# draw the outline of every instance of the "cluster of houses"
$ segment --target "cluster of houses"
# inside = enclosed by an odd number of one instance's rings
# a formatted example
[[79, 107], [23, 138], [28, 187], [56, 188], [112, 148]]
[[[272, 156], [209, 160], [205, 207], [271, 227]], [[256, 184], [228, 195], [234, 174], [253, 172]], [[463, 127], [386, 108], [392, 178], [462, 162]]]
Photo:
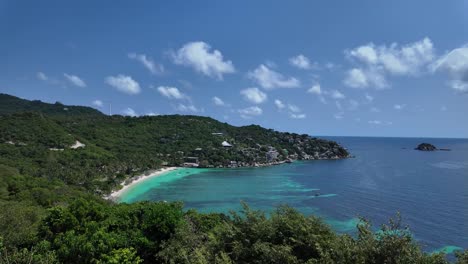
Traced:
[[[273, 147], [269, 146], [267, 151], [265, 155], [265, 159], [268, 164], [272, 164], [277, 163], [278, 156], [280, 155], [278, 151]], [[200, 161], [198, 157], [185, 157], [182, 166], [187, 167], [196, 168], [200, 166]], [[232, 168], [252, 166], [261, 166], [264, 164], [257, 163], [251, 164], [247, 162], [235, 161], [231, 161], [225, 166]], [[226, 140], [223, 140], [220, 145], [224, 148], [228, 149], [234, 146]], [[224, 134], [220, 132], [215, 132], [211, 135], [218, 136], [224, 136]], [[247, 152], [243, 154], [250, 155], [248, 149], [241, 150]], [[197, 152], [202, 151], [202, 148], [196, 148], [195, 151]], [[259, 148], [263, 146], [257, 144]], [[252, 149], [253, 152], [258, 149]]]

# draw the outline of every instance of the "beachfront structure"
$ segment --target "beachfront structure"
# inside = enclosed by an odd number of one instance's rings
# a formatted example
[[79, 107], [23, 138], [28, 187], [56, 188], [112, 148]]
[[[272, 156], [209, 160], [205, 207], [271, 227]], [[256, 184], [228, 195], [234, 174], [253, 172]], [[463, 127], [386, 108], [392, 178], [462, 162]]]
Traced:
[[199, 161], [198, 157], [185, 157], [184, 159], [184, 163], [181, 165], [184, 167], [198, 167], [199, 165]]
[[227, 148], [232, 147], [232, 145], [226, 141], [224, 141], [221, 143], [223, 147]]

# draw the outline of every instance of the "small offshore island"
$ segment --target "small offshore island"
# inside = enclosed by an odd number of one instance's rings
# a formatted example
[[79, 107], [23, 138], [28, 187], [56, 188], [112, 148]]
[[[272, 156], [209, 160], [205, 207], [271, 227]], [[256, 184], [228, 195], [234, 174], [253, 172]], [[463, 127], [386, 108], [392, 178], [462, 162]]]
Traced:
[[443, 151], [450, 151], [450, 149], [446, 148], [438, 148], [435, 146], [429, 143], [420, 143], [415, 149], [415, 150], [424, 151], [434, 151], [438, 150]]

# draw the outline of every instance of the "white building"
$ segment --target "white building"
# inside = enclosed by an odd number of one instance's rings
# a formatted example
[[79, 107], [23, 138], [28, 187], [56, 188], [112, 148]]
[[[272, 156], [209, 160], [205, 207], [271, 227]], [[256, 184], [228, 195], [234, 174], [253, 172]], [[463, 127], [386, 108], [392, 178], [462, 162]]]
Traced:
[[226, 141], [223, 141], [222, 144], [223, 147], [232, 147], [232, 145]]

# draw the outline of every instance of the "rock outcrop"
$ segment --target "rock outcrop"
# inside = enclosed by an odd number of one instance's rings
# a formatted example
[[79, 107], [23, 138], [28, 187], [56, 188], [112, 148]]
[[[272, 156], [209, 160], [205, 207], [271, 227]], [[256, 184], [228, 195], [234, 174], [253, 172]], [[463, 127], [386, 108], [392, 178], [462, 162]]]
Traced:
[[426, 151], [434, 151], [438, 149], [433, 145], [428, 143], [422, 143], [418, 145], [415, 149], [415, 150]]

